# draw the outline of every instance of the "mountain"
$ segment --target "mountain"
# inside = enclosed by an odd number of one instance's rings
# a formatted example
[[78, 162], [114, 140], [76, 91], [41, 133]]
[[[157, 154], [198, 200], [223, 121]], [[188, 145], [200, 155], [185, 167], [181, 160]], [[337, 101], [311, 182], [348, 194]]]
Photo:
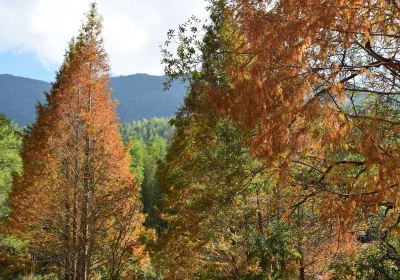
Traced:
[[15, 122], [22, 126], [35, 120], [35, 106], [38, 101], [44, 102], [44, 97], [43, 92], [50, 89], [51, 85], [47, 82], [14, 76], [5, 74], [7, 75], [0, 75], [0, 112], [4, 113]]
[[112, 97], [118, 101], [117, 109], [121, 122], [130, 122], [134, 120], [140, 120], [144, 118], [161, 117], [168, 117], [173, 115], [183, 102], [185, 91], [185, 86], [178, 82], [173, 83], [170, 90], [164, 93], [162, 84], [166, 78], [163, 76], [155, 76], [144, 74], [134, 74], [136, 75], [113, 77], [110, 81], [110, 86], [113, 91]]
[[[140, 120], [144, 118], [161, 117], [168, 117], [173, 115], [183, 102], [185, 91], [185, 86], [178, 82], [173, 83], [168, 93], [163, 91], [162, 83], [166, 78], [163, 76], [155, 76], [144, 74], [133, 74], [135, 75], [112, 77], [110, 81], [110, 86], [113, 90], [112, 97], [118, 102], [117, 111], [120, 118], [121, 122], [131, 122], [135, 120]], [[44, 92], [51, 88], [51, 84], [43, 81], [19, 77], [6, 74], [0, 74], [0, 112], [4, 113], [20, 126], [34, 122], [35, 118], [35, 106], [38, 102], [44, 102]]]

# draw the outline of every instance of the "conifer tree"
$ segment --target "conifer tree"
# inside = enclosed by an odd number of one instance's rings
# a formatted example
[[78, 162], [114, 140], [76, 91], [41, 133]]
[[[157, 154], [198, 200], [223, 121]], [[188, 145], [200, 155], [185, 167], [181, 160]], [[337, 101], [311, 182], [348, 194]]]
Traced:
[[47, 97], [47, 103], [37, 105], [37, 120], [30, 135], [24, 140], [22, 155], [24, 169], [22, 177], [17, 178], [10, 200], [12, 212], [8, 224], [11, 232], [28, 241], [29, 250], [32, 256], [32, 267], [38, 262], [44, 267], [57, 273], [64, 279], [90, 280], [97, 272], [110, 279], [117, 279], [122, 276], [129, 261], [133, 261], [136, 253], [141, 250], [138, 240], [142, 225], [141, 207], [138, 197], [139, 190], [129, 169], [129, 159], [123, 145], [119, 132], [118, 122], [108, 83], [109, 79], [109, 68], [101, 37], [101, 20], [93, 3], [79, 35], [71, 42], [63, 64], [58, 73], [56, 81]]
[[[356, 235], [368, 230], [365, 225], [369, 218], [383, 212], [385, 222], [380, 225], [386, 236], [398, 232], [399, 226], [399, 135], [399, 55], [398, 16], [400, 12], [398, 1], [290, 1], [235, 0], [228, 1], [235, 14], [235, 22], [240, 28], [242, 43], [231, 50], [231, 59], [225, 69], [231, 84], [231, 88], [222, 88], [211, 85], [206, 89], [208, 102], [218, 111], [220, 116], [228, 118], [241, 126], [244, 131], [252, 135], [248, 141], [256, 158], [267, 161], [266, 171], [273, 175], [271, 180], [276, 188], [286, 194], [286, 199], [280, 203], [290, 210], [294, 208], [300, 213], [311, 210], [312, 219], [319, 223], [329, 221], [335, 224], [331, 239], [340, 240], [342, 244], [355, 245]], [[300, 274], [301, 279], [306, 279], [309, 273], [303, 268]], [[299, 241], [299, 249], [305, 244]]]
[[[398, 162], [399, 158], [399, 91], [399, 42], [397, 17], [400, 13], [398, 1], [367, 1], [361, 0], [327, 1], [309, 0], [296, 3], [290, 0], [271, 1], [249, 0], [231, 0], [230, 4], [235, 13], [235, 22], [239, 25], [243, 43], [231, 52], [233, 58], [225, 70], [229, 75], [232, 85], [231, 89], [222, 89], [211, 86], [208, 90], [209, 101], [221, 114], [240, 124], [243, 129], [253, 133], [250, 143], [254, 154], [261, 159], [267, 159], [271, 162], [270, 169], [279, 174], [277, 184], [286, 188], [298, 187], [304, 190], [304, 196], [318, 197], [325, 217], [338, 217], [343, 225], [351, 226], [362, 208], [367, 212], [374, 211], [387, 200], [398, 205], [399, 191]], [[395, 223], [399, 215], [392, 211], [388, 222]], [[305, 173], [314, 175], [304, 177]]]

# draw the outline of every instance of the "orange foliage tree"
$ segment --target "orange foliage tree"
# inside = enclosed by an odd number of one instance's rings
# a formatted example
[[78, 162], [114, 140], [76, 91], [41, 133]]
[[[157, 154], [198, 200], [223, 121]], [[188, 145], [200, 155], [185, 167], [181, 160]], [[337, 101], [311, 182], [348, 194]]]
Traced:
[[57, 272], [65, 279], [90, 279], [96, 272], [114, 279], [122, 276], [128, 262], [138, 257], [142, 249], [138, 241], [138, 237], [142, 229], [143, 218], [140, 213], [141, 205], [138, 197], [139, 189], [129, 169], [130, 162], [121, 140], [115, 106], [110, 96], [111, 91], [108, 87], [109, 75], [109, 68], [101, 37], [101, 21], [93, 5], [78, 37], [72, 41], [56, 80], [47, 98], [47, 104], [37, 106], [37, 120], [30, 133], [25, 140], [22, 153], [24, 169], [23, 175], [17, 179], [10, 197], [10, 204], [12, 212], [7, 225], [10, 232], [27, 241], [32, 257], [32, 266], [39, 263], [48, 270]]
[[256, 156], [269, 162], [269, 171], [276, 186], [302, 191], [289, 203], [298, 205], [314, 198], [322, 218], [336, 217], [342, 226], [351, 224], [359, 218], [360, 209], [370, 210], [389, 205], [388, 227], [398, 227], [399, 213], [397, 205], [399, 197], [399, 133], [400, 125], [398, 105], [400, 69], [399, 64], [399, 46], [400, 38], [398, 34], [400, 7], [398, 1], [364, 0], [321, 1], [317, 0], [291, 1], [236, 0], [229, 3], [235, 14], [235, 20], [241, 31], [240, 43], [234, 51], [234, 55], [226, 70], [232, 85], [230, 89], [208, 87], [207, 94], [210, 101], [220, 113], [240, 123], [245, 130], [253, 133], [250, 143]]
[[[229, 89], [231, 85], [224, 71], [230, 61], [232, 51], [239, 42], [231, 11], [224, 0], [209, 1], [210, 22], [202, 29], [198, 29], [196, 21], [192, 19], [179, 27], [179, 33], [169, 32], [169, 39], [179, 38], [176, 56], [164, 48], [165, 70], [171, 80], [178, 78], [188, 79], [190, 86], [184, 105], [173, 120], [176, 130], [165, 162], [159, 170], [163, 200], [159, 207], [168, 228], [161, 234], [153, 251], [153, 262], [161, 269], [165, 279], [265, 279], [289, 279], [295, 276], [300, 267], [300, 255], [297, 249], [297, 241], [295, 228], [300, 228], [299, 222], [293, 225], [284, 221], [282, 211], [275, 200], [281, 195], [270, 188], [268, 175], [264, 174], [265, 165], [262, 160], [256, 160], [249, 152], [247, 141], [251, 133], [244, 133], [233, 123], [218, 116], [207, 98], [203, 89], [210, 85], [223, 89]], [[197, 35], [200, 31], [206, 34], [200, 42]], [[323, 240], [325, 232], [319, 231], [319, 239]], [[313, 248], [322, 248], [314, 243]]]

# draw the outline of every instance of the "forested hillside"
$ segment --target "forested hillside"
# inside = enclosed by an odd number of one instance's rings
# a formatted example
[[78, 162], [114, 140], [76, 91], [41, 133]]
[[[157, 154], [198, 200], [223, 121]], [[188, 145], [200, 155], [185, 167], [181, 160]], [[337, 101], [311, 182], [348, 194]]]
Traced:
[[[166, 34], [167, 38], [161, 50], [167, 79], [166, 88], [182, 80], [188, 88], [183, 104], [172, 118], [145, 118], [132, 122], [119, 123], [115, 106], [108, 91], [110, 79], [107, 55], [103, 47], [101, 17], [93, 3], [79, 34], [70, 43], [63, 63], [44, 103], [36, 108], [36, 123], [22, 131], [4, 116], [0, 116], [0, 277], [7, 279], [87, 280], [92, 279], [152, 279], [156, 280], [195, 279], [241, 280], [260, 279], [381, 280], [400, 279], [400, 90], [400, 1], [336, 0], [273, 1], [253, 0], [209, 0], [208, 7], [209, 18], [204, 22], [194, 17]], [[136, 90], [134, 85], [120, 77], [124, 90]], [[126, 112], [137, 108], [123, 103]], [[137, 111], [146, 114], [146, 106]]]
[[116, 77], [112, 77], [110, 81], [110, 86], [113, 90], [112, 98], [118, 101], [117, 111], [121, 122], [131, 122], [136, 120], [140, 120], [144, 118], [163, 117], [170, 117], [174, 115], [181, 105], [182, 105], [185, 93], [185, 86], [179, 81], [174, 82], [168, 91], [163, 91], [163, 83], [167, 78], [164, 76], [155, 76], [144, 74], [137, 74], [135, 75]]
[[131, 123], [121, 124], [121, 134], [131, 156], [131, 169], [135, 174], [136, 180], [141, 186], [141, 195], [143, 206], [143, 210], [147, 215], [145, 224], [149, 227], [160, 230], [164, 223], [160, 218], [159, 214], [158, 204], [160, 200], [160, 185], [157, 176], [158, 166], [165, 158], [167, 150], [174, 132], [174, 127], [170, 124], [170, 120], [165, 118], [154, 118], [149, 120], [145, 119]]
[[170, 119], [166, 118], [156, 118], [158, 117], [150, 119], [144, 119], [136, 121], [129, 123], [123, 123], [121, 126], [121, 135], [125, 143], [126, 143], [133, 139], [140, 140], [144, 142], [148, 142], [157, 137], [161, 137], [169, 141], [171, 140], [174, 132], [173, 126], [170, 123]]

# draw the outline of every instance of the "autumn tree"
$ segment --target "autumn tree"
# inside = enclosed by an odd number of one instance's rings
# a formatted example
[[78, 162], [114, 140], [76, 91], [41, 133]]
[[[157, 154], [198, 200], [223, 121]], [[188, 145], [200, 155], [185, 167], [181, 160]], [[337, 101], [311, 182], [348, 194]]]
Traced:
[[111, 99], [108, 86], [109, 70], [101, 36], [101, 20], [93, 3], [79, 35], [72, 40], [56, 79], [47, 97], [47, 103], [37, 105], [37, 119], [29, 136], [24, 140], [22, 155], [24, 169], [22, 177], [18, 177], [10, 197], [11, 215], [7, 225], [10, 232], [27, 241], [32, 258], [31, 267], [55, 272], [63, 279], [91, 279], [97, 274], [110, 279], [119, 279], [126, 276], [127, 265], [138, 260], [142, 251], [138, 240], [142, 225], [141, 206], [138, 195], [139, 191], [129, 167], [129, 160], [121, 139], [114, 103]]
[[[295, 276], [299, 256], [297, 250], [296, 233], [282, 218], [284, 211], [273, 209], [268, 199], [274, 192], [269, 183], [269, 178], [262, 173], [265, 163], [257, 160], [251, 155], [247, 142], [250, 134], [242, 132], [240, 128], [227, 119], [219, 117], [207, 99], [205, 89], [210, 85], [223, 89], [229, 89], [231, 85], [225, 71], [231, 50], [237, 44], [236, 27], [232, 20], [232, 12], [224, 1], [212, 1], [209, 8], [211, 23], [202, 29], [194, 18], [179, 28], [179, 33], [169, 32], [169, 39], [178, 38], [180, 43], [176, 56], [165, 48], [163, 57], [169, 79], [184, 78], [189, 84], [189, 91], [184, 105], [173, 120], [176, 131], [167, 155], [166, 161], [160, 168], [162, 202], [160, 205], [162, 218], [167, 222], [167, 228], [161, 234], [153, 249], [153, 259], [162, 272], [166, 279], [248, 279], [279, 277], [288, 279]], [[198, 37], [203, 31], [205, 34], [204, 39]]]
[[[241, 124], [244, 130], [255, 132], [250, 141], [254, 153], [258, 158], [267, 159], [271, 162], [270, 168], [276, 170], [276, 184], [282, 187], [304, 189], [303, 198], [318, 197], [327, 217], [338, 217], [342, 225], [349, 224], [356, 220], [360, 208], [373, 211], [387, 200], [397, 206], [399, 181], [397, 167], [399, 154], [398, 84], [399, 75], [398, 60], [398, 27], [399, 3], [395, 1], [285, 1], [239, 1], [229, 1], [235, 13], [235, 20], [240, 27], [243, 42], [233, 51], [234, 55], [226, 70], [233, 85], [230, 89], [209, 88], [208, 94], [210, 101], [221, 114]], [[399, 207], [393, 207], [388, 218], [396, 223]], [[305, 178], [304, 174], [314, 174]]]
[[240, 27], [242, 43], [237, 45], [226, 68], [232, 87], [228, 89], [210, 86], [207, 94], [211, 104], [224, 116], [241, 125], [242, 130], [253, 133], [249, 142], [256, 157], [268, 161], [273, 184], [288, 194], [287, 207], [303, 206], [311, 202], [319, 220], [336, 221], [337, 226], [335, 237], [345, 243], [351, 242], [342, 235], [352, 233], [362, 234], [366, 217], [381, 210], [386, 214], [380, 230], [396, 232], [399, 226], [398, 191], [399, 130], [398, 91], [399, 84], [398, 49], [399, 3], [395, 1], [255, 1], [228, 1], [235, 14], [235, 21]]
[[[210, 265], [213, 257], [202, 247], [211, 244], [199, 232], [210, 230], [208, 222], [216, 218], [213, 205], [216, 194], [226, 195], [237, 181], [231, 177], [228, 185], [224, 185], [225, 167], [215, 167], [211, 163], [226, 161], [214, 154], [215, 131], [210, 133], [210, 129], [216, 126], [209, 119], [216, 118], [241, 128], [244, 139], [251, 147], [251, 153], [262, 167], [256, 174], [265, 180], [261, 193], [253, 193], [261, 205], [272, 207], [266, 212], [279, 214], [295, 233], [298, 277], [304, 279], [311, 277], [328, 277], [331, 265], [337, 256], [345, 258], [360, 249], [362, 236], [369, 230], [364, 221], [378, 210], [385, 213], [380, 229], [395, 236], [399, 221], [397, 202], [398, 196], [398, 178], [397, 174], [398, 148], [397, 52], [398, 36], [394, 33], [397, 28], [398, 3], [394, 1], [256, 1], [210, 1], [214, 4], [224, 2], [227, 11], [231, 10], [230, 28], [222, 28], [212, 36], [206, 32], [203, 42], [194, 36], [177, 35], [180, 42], [176, 56], [164, 49], [166, 72], [171, 79], [183, 78], [190, 82], [190, 92], [183, 108], [176, 118], [177, 131], [171, 149], [179, 156], [177, 160], [172, 153], [167, 158], [167, 165], [162, 174], [166, 212], [165, 216], [169, 224], [167, 232], [172, 235], [181, 231], [171, 242], [184, 245], [181, 251], [169, 252], [183, 255], [180, 267], [202, 271], [206, 267], [189, 259], [204, 259]], [[187, 25], [180, 26], [180, 31], [198, 32], [198, 28]], [[204, 200], [209, 203], [196, 214], [194, 205]], [[268, 217], [260, 208], [261, 226], [266, 226]], [[257, 252], [261, 256], [265, 247], [261, 246]], [[220, 215], [229, 219], [230, 211]], [[229, 147], [231, 140], [221, 146]], [[200, 168], [203, 156], [207, 159]], [[181, 224], [182, 219], [191, 225]], [[233, 153], [227, 148], [226, 154]], [[241, 217], [236, 211], [237, 220]]]

